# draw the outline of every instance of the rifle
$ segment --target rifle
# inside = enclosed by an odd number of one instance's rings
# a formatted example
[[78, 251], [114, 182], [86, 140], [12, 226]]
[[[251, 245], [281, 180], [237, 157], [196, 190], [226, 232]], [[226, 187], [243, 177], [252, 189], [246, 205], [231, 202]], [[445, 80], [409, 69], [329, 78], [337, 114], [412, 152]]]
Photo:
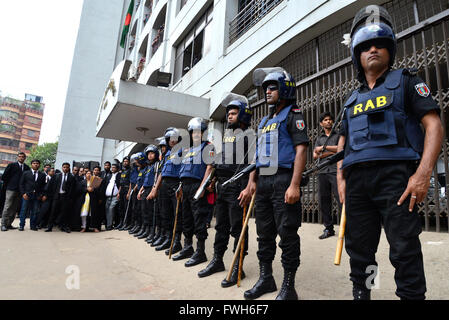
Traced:
[[[337, 153], [332, 156], [329, 157], [324, 161], [319, 164], [308, 170], [303, 172], [301, 181], [303, 181], [305, 181], [311, 173], [320, 170], [341, 160], [344, 158], [344, 151], [340, 151], [342, 152]], [[230, 183], [232, 183], [238, 180], [244, 176], [250, 173], [256, 169], [256, 164], [252, 164], [246, 168], [235, 175], [228, 180], [223, 183], [222, 186], [224, 186]], [[304, 183], [302, 182], [300, 186], [304, 186]]]
[[199, 188], [195, 194], [193, 199], [196, 201], [200, 198], [203, 193], [205, 189], [210, 183], [215, 174], [215, 169], [214, 167], [211, 171], [211, 172], [204, 182], [205, 183], [201, 184]]

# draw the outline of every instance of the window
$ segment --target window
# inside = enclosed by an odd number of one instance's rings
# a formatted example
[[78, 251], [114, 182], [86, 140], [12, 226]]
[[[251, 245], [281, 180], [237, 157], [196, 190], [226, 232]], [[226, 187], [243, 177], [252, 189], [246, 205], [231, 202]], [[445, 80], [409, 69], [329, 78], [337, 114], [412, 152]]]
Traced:
[[2, 132], [15, 133], [16, 129], [16, 127], [11, 125], [5, 124], [1, 124], [0, 127], [0, 133]]
[[180, 79], [188, 72], [210, 51], [211, 45], [211, 33], [212, 23], [211, 25], [213, 8], [211, 6], [207, 11], [198, 21], [185, 38], [181, 42], [176, 49], [174, 80], [175, 84]]
[[19, 116], [19, 114], [18, 113], [7, 110], [1, 110], [0, 113], [0, 118], [6, 120], [17, 120]]
[[30, 143], [26, 143], [25, 145], [25, 149], [27, 150], [31, 150], [31, 149], [33, 146], [34, 145]]
[[6, 161], [10, 161], [12, 162], [17, 160], [17, 156], [16, 154], [12, 154], [0, 152], [0, 160]]
[[19, 146], [19, 141], [17, 140], [13, 140], [5, 138], [0, 138], [0, 146], [6, 146], [16, 148], [20, 147]]
[[32, 130], [27, 130], [27, 136], [31, 137], [35, 137], [35, 134], [36, 132]]
[[29, 123], [36, 124], [38, 125], [38, 123], [39, 125], [41, 120], [37, 118], [26, 116], [25, 120], [29, 122]]

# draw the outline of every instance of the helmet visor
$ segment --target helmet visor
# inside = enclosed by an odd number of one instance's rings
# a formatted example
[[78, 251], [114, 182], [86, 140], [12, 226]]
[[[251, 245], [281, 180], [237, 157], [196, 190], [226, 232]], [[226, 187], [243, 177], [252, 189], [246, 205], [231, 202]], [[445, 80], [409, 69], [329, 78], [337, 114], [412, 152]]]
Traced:
[[199, 130], [204, 130], [205, 128], [205, 124], [203, 119], [198, 117], [190, 120], [188, 124], [188, 131]]
[[385, 44], [388, 40], [393, 42], [397, 41], [394, 33], [390, 26], [389, 26], [384, 23], [380, 23], [378, 24], [373, 24], [366, 26], [364, 26], [357, 30], [354, 35], [352, 41], [352, 47], [357, 50], [364, 43], [382, 39]]
[[[225, 93], [222, 99], [221, 105], [224, 107], [227, 107], [232, 104], [231, 103], [237, 107], [240, 107], [241, 104], [249, 105], [248, 99], [244, 96], [232, 93]], [[236, 104], [239, 103], [240, 103], [240, 105]]]
[[263, 83], [265, 79], [269, 74], [274, 73], [283, 73], [287, 76], [285, 77], [288, 78], [288, 75], [284, 68], [278, 67], [273, 67], [271, 68], [259, 68], [254, 71], [253, 76], [253, 84], [258, 87], [262, 86]]

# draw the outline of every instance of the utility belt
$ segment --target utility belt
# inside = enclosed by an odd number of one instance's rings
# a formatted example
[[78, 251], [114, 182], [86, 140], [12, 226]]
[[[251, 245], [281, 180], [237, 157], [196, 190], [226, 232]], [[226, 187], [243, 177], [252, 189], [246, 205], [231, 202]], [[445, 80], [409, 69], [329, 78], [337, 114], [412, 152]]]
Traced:
[[229, 179], [233, 177], [236, 172], [235, 171], [231, 171], [220, 169], [216, 169], [215, 174], [217, 177], [222, 178]]
[[171, 177], [162, 177], [162, 181], [169, 183], [179, 183], [179, 178]]
[[368, 168], [378, 166], [382, 166], [396, 164], [400, 164], [398, 163], [404, 164], [404, 163], [412, 165], [412, 164], [416, 164], [416, 161], [406, 160], [377, 160], [373, 161], [367, 161], [353, 164], [351, 167], [356, 168]]
[[197, 183], [201, 183], [201, 180], [193, 178], [181, 178], [181, 182], [185, 185], [193, 184]]

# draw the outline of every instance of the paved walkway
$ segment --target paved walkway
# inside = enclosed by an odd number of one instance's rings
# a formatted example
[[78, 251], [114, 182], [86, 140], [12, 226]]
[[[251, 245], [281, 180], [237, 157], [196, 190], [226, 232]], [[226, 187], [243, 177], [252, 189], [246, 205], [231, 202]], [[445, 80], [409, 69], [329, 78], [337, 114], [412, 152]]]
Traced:
[[[97, 233], [62, 233], [58, 231], [50, 233], [29, 231], [28, 226], [24, 232], [13, 230], [0, 233], [0, 299], [193, 299], [232, 300], [243, 299], [243, 292], [252, 287], [258, 278], [257, 245], [254, 220], [250, 220], [250, 235], [249, 254], [245, 261], [245, 271], [248, 277], [242, 281], [242, 286], [223, 289], [219, 283], [226, 277], [226, 271], [201, 279], [197, 277], [197, 272], [207, 265], [206, 263], [190, 268], [184, 268], [184, 261], [169, 261], [163, 252], [157, 252], [142, 240], [138, 240], [125, 232], [114, 231]], [[349, 280], [348, 256], [343, 251], [342, 264], [338, 267], [333, 265], [333, 261], [337, 237], [324, 240], [317, 239], [323, 226], [312, 224], [303, 224], [299, 231], [301, 238], [301, 265], [296, 277], [296, 286], [300, 299], [324, 300], [333, 299], [346, 300], [351, 298], [351, 284]], [[427, 299], [449, 299], [449, 233], [428, 233], [421, 234], [427, 281]], [[384, 235], [382, 235], [377, 257], [380, 269], [380, 288], [372, 292], [373, 299], [396, 299], [393, 276], [394, 270], [388, 259], [388, 245]], [[280, 249], [279, 249], [273, 266], [275, 278], [279, 289], [282, 282], [282, 270], [280, 262]], [[208, 259], [212, 259], [212, 247], [215, 231], [212, 227], [206, 245]], [[72, 270], [79, 270], [80, 288], [68, 290], [65, 282], [73, 286], [76, 275]], [[232, 252], [227, 252], [225, 256], [225, 265], [228, 270], [232, 257]], [[274, 299], [277, 293], [266, 294], [262, 299]]]

